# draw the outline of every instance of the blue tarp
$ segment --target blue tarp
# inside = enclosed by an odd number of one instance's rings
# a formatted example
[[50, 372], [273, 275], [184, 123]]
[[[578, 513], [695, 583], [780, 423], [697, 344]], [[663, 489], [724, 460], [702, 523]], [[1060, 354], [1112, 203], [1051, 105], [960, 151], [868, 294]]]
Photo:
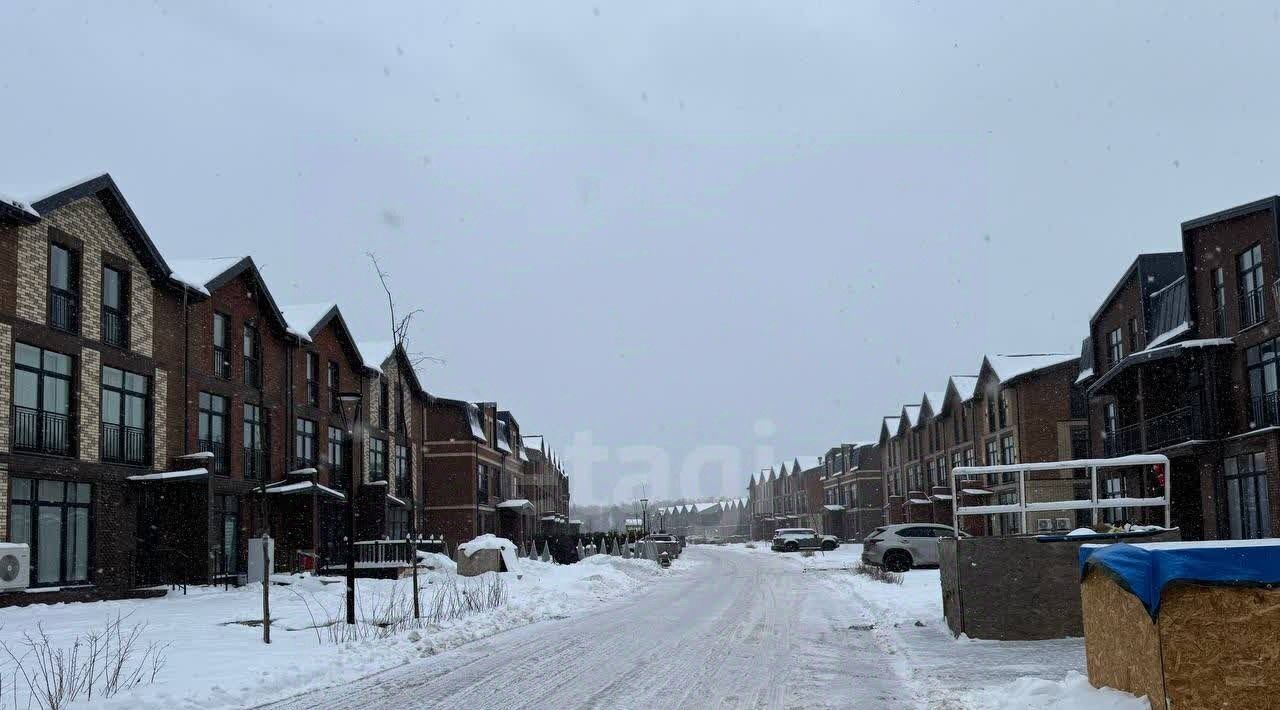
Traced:
[[1163, 587], [1174, 581], [1188, 581], [1234, 585], [1280, 584], [1280, 539], [1215, 542], [1183, 542], [1138, 544], [1086, 545], [1079, 549], [1082, 581], [1089, 569], [1096, 567], [1110, 574], [1123, 586], [1140, 600], [1153, 618], [1158, 614]]

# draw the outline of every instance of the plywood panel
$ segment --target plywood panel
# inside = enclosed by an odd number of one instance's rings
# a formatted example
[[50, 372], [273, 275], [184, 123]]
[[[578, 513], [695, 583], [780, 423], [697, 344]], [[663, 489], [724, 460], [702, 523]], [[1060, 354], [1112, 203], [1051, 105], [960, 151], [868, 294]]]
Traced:
[[1086, 658], [1089, 681], [1096, 687], [1106, 686], [1147, 697], [1153, 710], [1164, 710], [1164, 684], [1161, 665], [1159, 632], [1139, 599], [1116, 583], [1107, 573], [1096, 570], [1090, 571], [1081, 585], [1083, 620], [1086, 644]]

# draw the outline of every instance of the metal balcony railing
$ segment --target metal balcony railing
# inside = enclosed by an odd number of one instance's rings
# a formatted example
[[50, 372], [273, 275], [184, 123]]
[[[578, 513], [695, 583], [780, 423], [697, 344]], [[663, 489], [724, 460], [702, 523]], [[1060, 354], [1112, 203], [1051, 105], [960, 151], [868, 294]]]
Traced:
[[1146, 423], [1146, 449], [1151, 452], [1171, 445], [1198, 438], [1202, 435], [1202, 428], [1199, 406], [1188, 406], [1148, 419]]
[[1280, 424], [1280, 392], [1272, 392], [1250, 398], [1250, 415], [1249, 428], [1258, 428]]
[[1103, 432], [1103, 438], [1104, 456], [1109, 457], [1122, 456], [1141, 452], [1141, 423], [1118, 428], [1115, 432]]
[[78, 296], [74, 292], [50, 286], [48, 298], [49, 326], [65, 331], [74, 332], [78, 331], [79, 317]]
[[266, 476], [268, 471], [267, 454], [265, 449], [258, 447], [242, 447], [243, 478], [247, 480], [263, 480]]
[[73, 429], [71, 417], [67, 414], [38, 410], [16, 405], [13, 408], [13, 449], [59, 455], [67, 455], [71, 454]]
[[1265, 301], [1264, 290], [1261, 286], [1241, 294], [1240, 301], [1240, 326], [1242, 330], [1265, 319]]
[[229, 469], [228, 464], [226, 447], [224, 442], [205, 439], [199, 439], [197, 443], [198, 449], [200, 451], [213, 453], [213, 457], [209, 461], [209, 468], [210, 472], [218, 475], [228, 475]]
[[101, 428], [100, 453], [102, 460], [137, 465], [145, 465], [150, 462], [150, 449], [146, 430], [143, 428], [103, 422]]
[[121, 312], [115, 309], [104, 306], [102, 307], [101, 338], [104, 343], [118, 347], [126, 347], [128, 343], [128, 322], [126, 316]]

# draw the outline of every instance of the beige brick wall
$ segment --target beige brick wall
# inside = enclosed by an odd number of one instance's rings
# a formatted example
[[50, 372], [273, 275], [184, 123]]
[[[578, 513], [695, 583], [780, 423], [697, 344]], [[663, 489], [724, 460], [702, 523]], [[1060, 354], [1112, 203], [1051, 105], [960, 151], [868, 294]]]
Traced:
[[46, 323], [47, 305], [48, 251], [47, 230], [43, 224], [24, 227], [18, 230], [18, 262], [16, 315], [25, 320], [42, 324]]
[[12, 362], [13, 355], [12, 326], [0, 323], [0, 452], [9, 452], [11, 432], [10, 425], [11, 410]]
[[80, 373], [79, 450], [81, 460], [95, 462], [99, 460], [100, 448], [100, 402], [101, 356], [99, 351], [89, 348], [82, 348], [80, 358]]
[[48, 228], [54, 226], [81, 240], [85, 246], [81, 257], [81, 333], [85, 338], [100, 339], [102, 255], [105, 251], [130, 264], [130, 348], [140, 354], [151, 357], [153, 334], [153, 289], [149, 276], [97, 197], [89, 196], [47, 213], [40, 223], [19, 229], [19, 264], [27, 265], [19, 268], [17, 316], [38, 323], [46, 323], [47, 272], [48, 252], [47, 242]]
[[157, 470], [164, 470], [167, 466], [168, 460], [166, 430], [167, 432], [167, 409], [165, 405], [167, 401], [167, 371], [157, 368], [154, 374], [152, 386], [153, 417], [153, 435], [154, 439], [153, 448], [153, 467]]

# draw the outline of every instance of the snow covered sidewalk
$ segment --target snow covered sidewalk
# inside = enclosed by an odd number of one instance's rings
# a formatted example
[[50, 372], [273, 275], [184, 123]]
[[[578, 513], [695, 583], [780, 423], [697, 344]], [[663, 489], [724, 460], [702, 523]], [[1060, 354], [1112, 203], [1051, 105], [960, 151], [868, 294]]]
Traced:
[[[425, 625], [420, 629], [381, 630], [374, 622], [411, 606], [411, 580], [357, 580], [358, 606], [363, 623], [360, 641], [333, 641], [334, 634], [344, 631], [344, 586], [339, 578], [277, 576], [271, 589], [272, 645], [262, 644], [261, 613], [261, 585], [251, 585], [238, 589], [192, 588], [186, 596], [177, 591], [162, 599], [50, 605], [0, 609], [0, 639], [20, 654], [23, 634], [42, 628], [58, 646], [70, 646], [79, 634], [104, 625], [118, 614], [124, 617], [123, 625], [145, 624], [139, 643], [167, 643], [166, 662], [152, 685], [141, 685], [105, 700], [95, 696], [91, 705], [96, 708], [218, 708], [250, 706], [295, 694], [304, 690], [338, 685], [466, 643], [534, 622], [584, 613], [684, 574], [695, 564], [681, 560], [665, 571], [648, 561], [596, 556], [578, 564], [563, 566], [521, 559], [519, 576], [507, 573], [469, 578], [457, 577], [452, 561], [435, 555], [437, 570], [419, 574], [424, 618], [440, 595], [458, 599], [462, 590], [481, 595], [493, 594], [493, 577], [502, 578], [506, 600], [500, 606]], [[0, 688], [0, 706], [13, 707], [13, 662], [1, 653], [4, 683]], [[28, 707], [22, 682], [17, 707]]]
[[805, 557], [797, 553], [773, 553], [766, 544], [756, 543], [755, 549], [730, 544], [726, 549], [754, 555], [771, 555], [822, 581], [828, 593], [845, 601], [844, 607], [865, 617], [850, 623], [865, 628], [884, 655], [885, 662], [919, 707], [952, 710], [1047, 708], [1058, 710], [1149, 710], [1145, 700], [1111, 689], [1093, 689], [1086, 680], [1083, 638], [1007, 642], [953, 638], [943, 615], [938, 569], [917, 569], [904, 574], [902, 585], [884, 583], [849, 572], [860, 562], [862, 545], [844, 545], [834, 551]]

